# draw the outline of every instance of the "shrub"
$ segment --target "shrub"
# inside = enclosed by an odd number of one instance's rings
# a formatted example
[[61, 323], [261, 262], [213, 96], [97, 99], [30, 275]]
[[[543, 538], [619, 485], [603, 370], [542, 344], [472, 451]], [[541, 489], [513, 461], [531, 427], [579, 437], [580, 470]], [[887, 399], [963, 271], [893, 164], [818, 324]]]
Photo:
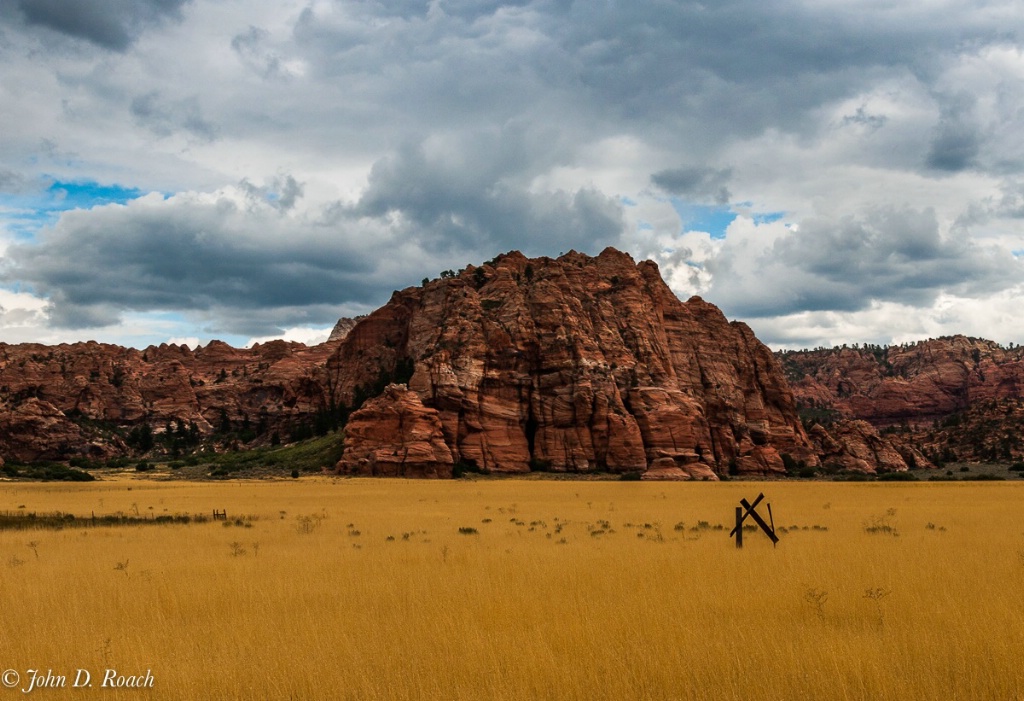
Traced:
[[805, 479], [813, 478], [817, 473], [816, 468], [812, 467], [804, 467], [799, 469], [798, 473], [798, 477]]
[[40, 462], [35, 464], [23, 465], [11, 463], [7, 463], [0, 471], [8, 477], [26, 479], [32, 479], [46, 481], [92, 481], [96, 479], [89, 473], [79, 469], [69, 467], [61, 463]]
[[299, 478], [300, 474], [298, 469], [293, 469], [291, 472], [291, 476], [294, 480], [295, 479]]
[[1024, 462], [1019, 461], [1013, 463], [1008, 469], [1014, 472], [1024, 472]]
[[642, 471], [631, 471], [629, 472], [625, 472], [620, 475], [620, 480], [625, 481], [641, 481], [642, 477]]
[[478, 534], [478, 530], [473, 527], [460, 527], [458, 530], [459, 533], [465, 535], [474, 535]]
[[137, 472], [144, 472], [151, 471], [154, 467], [144, 460], [137, 463], [135, 468]]
[[880, 481], [919, 481], [917, 476], [909, 472], [890, 472], [877, 475]]

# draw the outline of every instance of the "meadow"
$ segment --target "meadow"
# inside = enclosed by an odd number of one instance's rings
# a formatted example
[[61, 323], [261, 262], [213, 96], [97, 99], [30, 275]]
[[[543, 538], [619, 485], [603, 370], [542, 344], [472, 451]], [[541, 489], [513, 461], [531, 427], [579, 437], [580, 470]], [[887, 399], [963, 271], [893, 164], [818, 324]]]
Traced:
[[[0, 532], [0, 662], [11, 698], [282, 699], [1024, 699], [1024, 485], [1013, 483], [661, 483], [494, 479], [439, 481], [331, 479], [177, 482], [123, 478], [83, 484], [0, 483], [0, 513], [44, 515], [58, 511], [89, 519]], [[764, 491], [781, 538], [776, 547], [760, 532], [747, 531], [742, 551], [728, 538], [735, 505]], [[107, 668], [123, 676], [151, 674], [151, 689], [101, 689]], [[67, 679], [64, 688], [38, 687], [25, 694], [33, 670]], [[226, 521], [174, 522], [166, 516], [207, 515], [225, 509]], [[121, 525], [91, 525], [91, 514], [125, 516]], [[90, 671], [92, 688], [71, 688], [77, 669]]]

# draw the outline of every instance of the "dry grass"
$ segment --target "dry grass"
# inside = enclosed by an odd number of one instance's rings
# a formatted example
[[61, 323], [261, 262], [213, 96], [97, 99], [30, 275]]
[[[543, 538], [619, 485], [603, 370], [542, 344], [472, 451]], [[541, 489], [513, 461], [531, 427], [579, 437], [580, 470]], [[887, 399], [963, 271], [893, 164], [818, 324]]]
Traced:
[[[426, 482], [316, 479], [278, 482], [164, 483], [135, 480], [70, 485], [0, 484], [0, 511], [168, 514], [226, 509], [230, 517], [252, 515], [248, 525], [199, 524], [0, 532], [0, 670], [49, 669], [72, 678], [77, 667], [91, 670], [96, 686], [106, 667], [128, 674], [153, 670], [153, 690], [37, 690], [44, 698], [439, 699], [1014, 699], [1024, 697], [1024, 522], [1020, 515], [1024, 486], [1004, 483], [952, 484], [660, 484], [617, 482], [491, 481]], [[776, 524], [787, 528], [777, 549], [759, 533], [747, 533], [742, 552], [726, 536], [735, 503], [761, 490], [773, 504]]]

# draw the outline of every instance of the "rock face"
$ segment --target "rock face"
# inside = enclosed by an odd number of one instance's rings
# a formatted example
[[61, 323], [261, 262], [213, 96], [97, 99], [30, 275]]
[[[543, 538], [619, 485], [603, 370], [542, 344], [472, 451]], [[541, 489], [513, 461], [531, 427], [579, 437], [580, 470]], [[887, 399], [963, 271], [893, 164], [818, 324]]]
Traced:
[[874, 474], [881, 472], [902, 472], [912, 468], [928, 468], [935, 467], [921, 453], [911, 446], [898, 446], [878, 433], [875, 428], [865, 421], [849, 420], [834, 423], [828, 430], [817, 424], [812, 426], [809, 433], [819, 451], [825, 469]]
[[347, 318], [340, 318], [332, 329], [328, 339], [328, 343], [337, 342], [343, 340], [351, 330], [358, 323], [359, 319]]
[[309, 420], [330, 403], [324, 362], [338, 344], [327, 344], [311, 348], [299, 344], [274, 341], [248, 349], [236, 349], [217, 341], [192, 351], [187, 346], [163, 345], [140, 350], [92, 342], [46, 346], [36, 344], [0, 345], [0, 455], [9, 460], [66, 459], [77, 456], [100, 458], [128, 453], [122, 434], [132, 427], [146, 423], [159, 433], [170, 423], [195, 426], [198, 433], [209, 434], [223, 429], [268, 435], [273, 431], [286, 432], [294, 425]]
[[[0, 434], [3, 438], [6, 455], [26, 461], [61, 459], [69, 452], [79, 453], [87, 441], [78, 426], [67, 420], [64, 414], [50, 403], [32, 397], [21, 403], [12, 411], [0, 414]], [[96, 453], [89, 450], [87, 445], [85, 452], [94, 456], [105, 454], [101, 447]]]
[[371, 476], [451, 477], [454, 461], [451, 452], [445, 442], [440, 417], [436, 409], [425, 407], [416, 393], [411, 391], [404, 385], [391, 384], [387, 386], [382, 394], [368, 401], [350, 417], [347, 423], [343, 457], [337, 466], [340, 473]]
[[982, 402], [1022, 399], [1024, 395], [1024, 348], [1005, 349], [992, 342], [960, 336], [929, 340], [905, 346], [846, 348], [781, 353], [780, 357], [793, 384], [794, 393], [802, 403], [826, 405], [844, 415], [869, 421], [876, 425], [888, 425], [906, 420], [913, 423], [930, 422]]
[[[905, 460], [918, 464], [923, 460], [999, 460], [1020, 459], [1024, 454], [1021, 430], [1024, 426], [1024, 348], [1004, 348], [990, 341], [960, 336], [954, 336], [898, 346], [884, 347], [872, 346], [778, 353], [803, 414], [826, 422], [834, 419], [866, 421], [877, 429], [885, 429], [883, 437], [899, 449]], [[843, 433], [830, 427], [833, 436]]]
[[[818, 457], [797, 416], [794, 400], [777, 360], [744, 323], [729, 322], [717, 308], [695, 296], [684, 304], [671, 292], [653, 262], [635, 263], [628, 255], [609, 248], [595, 258], [573, 252], [556, 259], [528, 259], [516, 251], [425, 285], [396, 292], [389, 303], [354, 326], [328, 364], [338, 378], [337, 394], [347, 402], [386, 380], [405, 382], [437, 420], [453, 460], [470, 469], [495, 472], [558, 471], [650, 472], [649, 477], [712, 477], [717, 474], [783, 472], [783, 453], [815, 466]], [[405, 439], [385, 432], [347, 449], [338, 469], [349, 471], [371, 449], [378, 456], [403, 449]], [[395, 412], [410, 411], [408, 395], [393, 392], [381, 401], [395, 403]], [[380, 416], [385, 407], [375, 402], [370, 409]]]

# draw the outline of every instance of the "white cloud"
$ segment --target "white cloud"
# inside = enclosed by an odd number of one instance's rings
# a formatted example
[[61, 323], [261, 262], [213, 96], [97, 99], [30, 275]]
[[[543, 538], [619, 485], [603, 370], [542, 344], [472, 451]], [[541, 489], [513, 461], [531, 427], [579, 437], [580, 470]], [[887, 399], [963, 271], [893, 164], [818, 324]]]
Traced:
[[256, 338], [251, 338], [246, 342], [245, 347], [251, 347], [257, 343], [265, 343], [269, 341], [279, 339], [291, 342], [297, 342], [310, 346], [322, 343], [327, 341], [334, 326], [329, 327], [296, 327], [287, 329], [281, 334]]

